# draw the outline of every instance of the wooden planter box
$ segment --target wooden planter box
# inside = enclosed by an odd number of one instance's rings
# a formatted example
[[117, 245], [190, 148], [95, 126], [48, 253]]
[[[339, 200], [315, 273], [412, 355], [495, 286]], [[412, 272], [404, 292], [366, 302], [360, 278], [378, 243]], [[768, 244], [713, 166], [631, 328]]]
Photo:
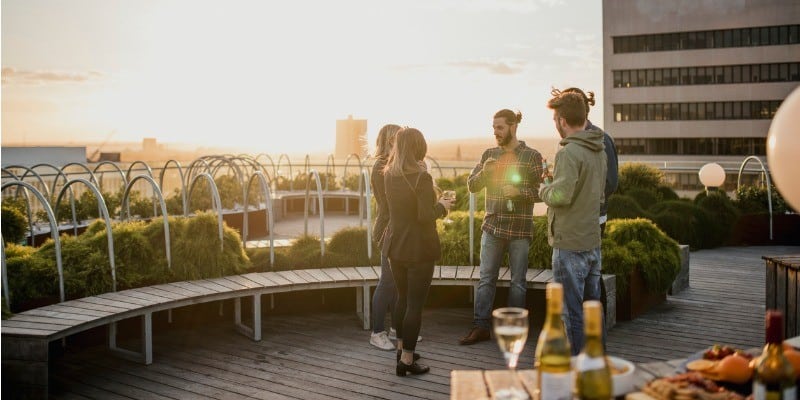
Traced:
[[628, 284], [624, 292], [617, 291], [616, 300], [616, 315], [617, 321], [628, 321], [636, 318], [642, 314], [666, 300], [666, 291], [662, 293], [653, 293], [649, 291], [641, 274], [638, 269], [634, 269], [628, 278]]

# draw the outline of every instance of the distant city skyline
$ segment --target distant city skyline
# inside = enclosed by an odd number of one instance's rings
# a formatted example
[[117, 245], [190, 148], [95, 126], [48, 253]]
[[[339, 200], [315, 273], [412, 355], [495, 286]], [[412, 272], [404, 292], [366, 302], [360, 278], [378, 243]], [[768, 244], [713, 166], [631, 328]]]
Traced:
[[[545, 106], [551, 87], [578, 86], [602, 96], [601, 2], [574, 0], [410, 0], [402, 3], [364, 0], [275, 2], [235, 1], [224, 3], [181, 0], [130, 2], [122, 0], [29, 1], [2, 0], [2, 145], [137, 142], [151, 136], [160, 142], [202, 147], [245, 148], [253, 152], [282, 153], [333, 152], [337, 119], [367, 119], [367, 141], [371, 149], [378, 130], [388, 122], [418, 127], [430, 141], [491, 136], [491, 116], [501, 108], [520, 109], [524, 115], [518, 134], [523, 137], [555, 138], [550, 112]], [[602, 103], [592, 111], [592, 121], [602, 126]]]

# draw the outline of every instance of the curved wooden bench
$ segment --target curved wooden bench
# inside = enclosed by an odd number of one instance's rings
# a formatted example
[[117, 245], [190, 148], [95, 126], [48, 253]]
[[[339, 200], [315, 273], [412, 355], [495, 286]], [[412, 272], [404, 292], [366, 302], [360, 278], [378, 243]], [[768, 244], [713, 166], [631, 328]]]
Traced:
[[[257, 341], [261, 340], [261, 295], [306, 290], [352, 287], [356, 289], [356, 310], [366, 330], [370, 327], [371, 288], [377, 285], [381, 267], [364, 266], [253, 273], [210, 279], [176, 282], [107, 293], [46, 306], [19, 313], [2, 322], [2, 354], [3, 384], [12, 384], [19, 397], [46, 398], [48, 390], [48, 350], [50, 342], [96, 327], [108, 325], [109, 349], [122, 357], [146, 364], [152, 364], [152, 313], [185, 306], [223, 300], [234, 299], [234, 323], [237, 331]], [[436, 266], [432, 285], [455, 285], [476, 287], [479, 280], [479, 267], [465, 266]], [[141, 317], [141, 348], [138, 352], [117, 347], [117, 322], [134, 317]], [[528, 289], [543, 289], [552, 279], [552, 270], [529, 269], [527, 275]], [[252, 327], [242, 323], [241, 302], [242, 298], [249, 298], [252, 303]], [[497, 286], [510, 286], [509, 268], [501, 268]], [[613, 304], [614, 275], [608, 275], [603, 277], [609, 290], [609, 305]]]

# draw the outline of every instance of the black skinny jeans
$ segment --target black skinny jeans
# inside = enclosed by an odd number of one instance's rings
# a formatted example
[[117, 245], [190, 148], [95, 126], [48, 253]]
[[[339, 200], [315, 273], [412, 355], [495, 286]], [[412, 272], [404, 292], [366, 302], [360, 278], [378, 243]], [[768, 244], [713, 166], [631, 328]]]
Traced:
[[390, 259], [390, 263], [398, 294], [393, 317], [393, 325], [396, 329], [397, 337], [403, 339], [403, 350], [414, 352], [420, 330], [422, 309], [426, 301], [431, 284], [434, 267], [434, 261], [409, 262], [394, 261]]

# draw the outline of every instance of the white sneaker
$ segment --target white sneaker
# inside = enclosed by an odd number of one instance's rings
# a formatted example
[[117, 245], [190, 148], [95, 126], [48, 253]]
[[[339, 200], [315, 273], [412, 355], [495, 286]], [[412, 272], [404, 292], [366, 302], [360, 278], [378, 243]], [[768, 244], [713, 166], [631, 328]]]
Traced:
[[384, 331], [377, 333], [371, 333], [370, 344], [383, 350], [395, 350], [395, 346], [389, 339], [386, 332]]
[[[396, 331], [394, 328], [390, 328], [389, 334], [388, 335], [389, 339], [396, 340]], [[418, 336], [417, 341], [418, 342], [422, 341], [422, 335]]]

